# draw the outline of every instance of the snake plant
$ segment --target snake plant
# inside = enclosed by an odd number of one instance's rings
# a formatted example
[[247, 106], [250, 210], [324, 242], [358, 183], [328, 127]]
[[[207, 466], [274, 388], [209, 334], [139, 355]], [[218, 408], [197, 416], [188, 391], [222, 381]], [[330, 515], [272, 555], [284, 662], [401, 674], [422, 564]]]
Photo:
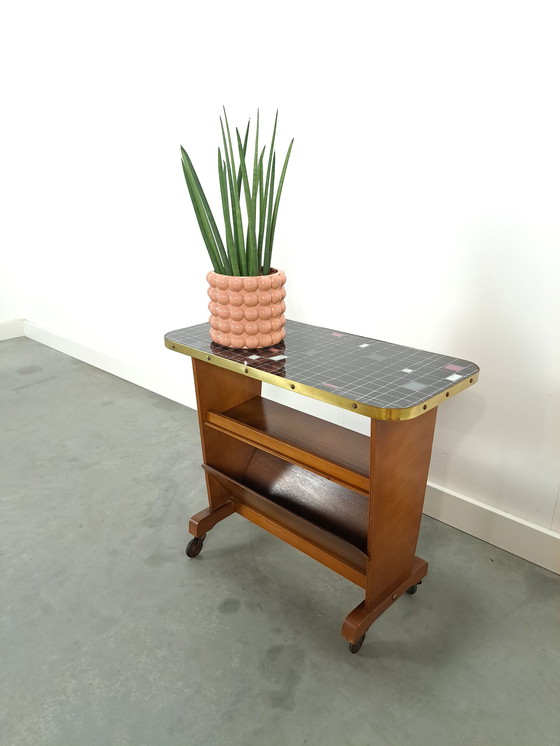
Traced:
[[[251, 176], [247, 164], [247, 147], [249, 138], [250, 120], [247, 125], [243, 140], [237, 127], [235, 147], [232, 138], [226, 112], [224, 107], [224, 120], [220, 117], [223, 151], [218, 147], [218, 171], [223, 215], [225, 227], [225, 245], [190, 157], [181, 145], [181, 155], [183, 171], [198, 224], [215, 271], [221, 274], [237, 276], [252, 276], [269, 274], [275, 230], [280, 200], [293, 141], [289, 145], [278, 182], [276, 187], [276, 154], [274, 148], [278, 115], [277, 111], [265, 170], [265, 145], [259, 153], [259, 112], [257, 116]], [[243, 188], [244, 208], [241, 193]], [[235, 155], [237, 149], [238, 163]]]

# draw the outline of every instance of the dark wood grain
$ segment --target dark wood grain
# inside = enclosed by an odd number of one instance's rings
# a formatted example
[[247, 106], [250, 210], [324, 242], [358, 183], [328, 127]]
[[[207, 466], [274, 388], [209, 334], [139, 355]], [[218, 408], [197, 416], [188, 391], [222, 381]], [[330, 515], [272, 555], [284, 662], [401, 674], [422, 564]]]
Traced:
[[365, 573], [367, 561], [366, 554], [346, 540], [320, 527], [317, 523], [304, 518], [278, 502], [248, 486], [245, 480], [241, 483], [207, 465], [203, 467], [212, 479], [220, 482], [229, 493], [236, 512], [252, 521], [358, 585], [365, 588]]
[[288, 510], [352, 543], [362, 551], [366, 552], [367, 546], [368, 512], [368, 499], [359, 494], [310, 472], [260, 451], [255, 452], [244, 473], [243, 480], [245, 484]]

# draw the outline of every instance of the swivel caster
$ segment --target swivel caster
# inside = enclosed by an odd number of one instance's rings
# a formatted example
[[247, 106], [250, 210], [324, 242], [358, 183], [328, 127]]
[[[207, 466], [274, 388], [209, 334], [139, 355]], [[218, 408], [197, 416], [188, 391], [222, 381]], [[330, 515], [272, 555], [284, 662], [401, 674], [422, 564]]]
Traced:
[[186, 554], [189, 558], [193, 558], [197, 556], [201, 551], [205, 540], [206, 534], [201, 535], [203, 536], [193, 538], [188, 544], [186, 548]]
[[357, 653], [361, 648], [365, 639], [365, 633], [357, 642], [353, 643], [349, 643], [349, 651], [353, 654]]
[[412, 586], [406, 591], [408, 595], [413, 595], [417, 592], [418, 586], [422, 584], [422, 583], [421, 579], [418, 583]]

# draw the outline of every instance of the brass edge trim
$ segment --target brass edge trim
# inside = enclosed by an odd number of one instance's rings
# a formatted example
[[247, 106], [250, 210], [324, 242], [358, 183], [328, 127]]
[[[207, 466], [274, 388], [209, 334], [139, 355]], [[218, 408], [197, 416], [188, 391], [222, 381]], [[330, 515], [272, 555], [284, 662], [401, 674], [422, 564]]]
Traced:
[[232, 361], [210, 353], [206, 353], [186, 345], [165, 339], [165, 346], [169, 349], [234, 372], [251, 377], [270, 384], [365, 416], [375, 420], [392, 421], [401, 421], [415, 418], [438, 406], [442, 402], [454, 396], [478, 382], [479, 371], [428, 400], [412, 407], [400, 409], [385, 409], [361, 403], [293, 381]]

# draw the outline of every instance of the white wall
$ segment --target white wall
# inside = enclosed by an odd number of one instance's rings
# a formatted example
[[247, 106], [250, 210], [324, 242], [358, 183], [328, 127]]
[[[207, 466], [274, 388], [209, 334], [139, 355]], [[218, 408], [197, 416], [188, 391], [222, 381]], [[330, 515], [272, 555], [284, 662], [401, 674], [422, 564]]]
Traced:
[[231, 119], [240, 124], [260, 106], [265, 128], [280, 107], [280, 149], [296, 136], [278, 224], [275, 263], [288, 272], [288, 317], [472, 359], [482, 367], [479, 385], [441, 407], [430, 479], [434, 484], [544, 528], [560, 531], [560, 398], [560, 219], [559, 5], [555, 2], [352, 2], [207, 2], [200, 4], [175, 1], [21, 2], [3, 2], [0, 12], [0, 67], [2, 74], [0, 321], [25, 317], [52, 339], [79, 343], [83, 355], [146, 386], [194, 406], [189, 360], [163, 349], [162, 333], [206, 319], [205, 272], [209, 266], [188, 200], [179, 161], [179, 142], [187, 146], [210, 194], [217, 196], [216, 159], [221, 104], [226, 104]]

